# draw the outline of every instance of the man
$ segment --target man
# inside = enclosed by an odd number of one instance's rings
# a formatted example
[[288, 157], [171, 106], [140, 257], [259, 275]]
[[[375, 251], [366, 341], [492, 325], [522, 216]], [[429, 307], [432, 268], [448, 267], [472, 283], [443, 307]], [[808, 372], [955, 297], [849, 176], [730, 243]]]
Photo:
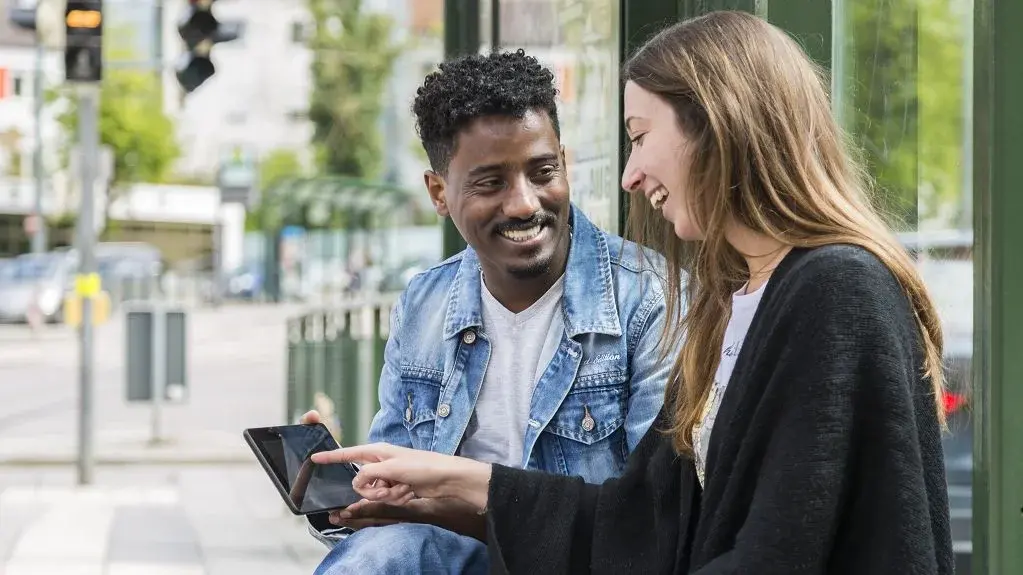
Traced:
[[[470, 248], [414, 278], [395, 307], [379, 387], [380, 409], [370, 429], [370, 440], [581, 477], [594, 484], [618, 475], [661, 407], [666, 376], [677, 350], [660, 355], [665, 312], [660, 259], [654, 254], [601, 231], [572, 206], [559, 128], [553, 73], [520, 51], [486, 56], [475, 55], [448, 62], [427, 77], [414, 102], [419, 132], [432, 169], [425, 174], [425, 184], [438, 215], [451, 218]], [[485, 545], [457, 532], [481, 537], [484, 522], [474, 511], [420, 499], [405, 507], [360, 506], [354, 517], [309, 518], [316, 528], [364, 527], [338, 542], [316, 573], [474, 573], [487, 571]]]

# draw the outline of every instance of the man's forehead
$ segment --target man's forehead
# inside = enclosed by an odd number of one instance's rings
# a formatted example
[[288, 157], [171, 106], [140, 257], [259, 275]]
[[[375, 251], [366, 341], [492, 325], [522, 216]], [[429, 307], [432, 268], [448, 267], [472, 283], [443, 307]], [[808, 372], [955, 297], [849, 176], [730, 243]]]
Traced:
[[549, 156], [559, 151], [557, 136], [546, 113], [529, 111], [521, 118], [499, 115], [480, 117], [460, 132], [457, 152], [452, 161], [469, 170], [480, 164], [509, 162], [515, 160], [519, 161]]

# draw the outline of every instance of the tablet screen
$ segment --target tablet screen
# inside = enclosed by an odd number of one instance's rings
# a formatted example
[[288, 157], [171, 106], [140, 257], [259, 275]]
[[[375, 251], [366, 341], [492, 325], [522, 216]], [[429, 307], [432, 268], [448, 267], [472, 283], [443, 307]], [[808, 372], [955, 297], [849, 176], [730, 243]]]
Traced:
[[313, 453], [337, 449], [338, 445], [324, 425], [310, 425], [292, 425], [248, 430], [250, 435], [296, 507], [303, 514], [331, 509], [343, 508], [360, 500], [361, 496], [354, 492], [351, 483], [357, 472], [350, 464], [316, 465], [309, 459]]

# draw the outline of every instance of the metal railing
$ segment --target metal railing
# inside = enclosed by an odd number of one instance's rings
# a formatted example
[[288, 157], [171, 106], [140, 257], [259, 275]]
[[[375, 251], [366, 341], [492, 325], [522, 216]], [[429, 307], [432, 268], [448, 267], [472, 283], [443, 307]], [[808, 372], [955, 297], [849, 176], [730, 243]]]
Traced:
[[391, 309], [398, 296], [394, 294], [374, 294], [334, 305], [329, 308], [312, 310], [287, 321], [288, 350], [287, 359], [286, 421], [295, 422], [308, 410], [315, 408], [342, 445], [355, 445], [365, 442], [372, 419], [378, 408], [377, 385], [383, 365], [385, 344], [388, 336]]

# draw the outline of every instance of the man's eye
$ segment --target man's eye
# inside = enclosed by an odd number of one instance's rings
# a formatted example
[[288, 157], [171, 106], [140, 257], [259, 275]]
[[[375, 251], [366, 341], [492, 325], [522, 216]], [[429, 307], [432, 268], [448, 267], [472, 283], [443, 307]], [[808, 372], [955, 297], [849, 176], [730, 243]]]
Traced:
[[490, 178], [481, 180], [476, 183], [476, 186], [482, 188], [492, 188], [497, 187], [501, 185], [501, 181], [496, 178]]
[[537, 171], [537, 177], [543, 178], [550, 179], [556, 174], [557, 170], [554, 166], [544, 166]]

